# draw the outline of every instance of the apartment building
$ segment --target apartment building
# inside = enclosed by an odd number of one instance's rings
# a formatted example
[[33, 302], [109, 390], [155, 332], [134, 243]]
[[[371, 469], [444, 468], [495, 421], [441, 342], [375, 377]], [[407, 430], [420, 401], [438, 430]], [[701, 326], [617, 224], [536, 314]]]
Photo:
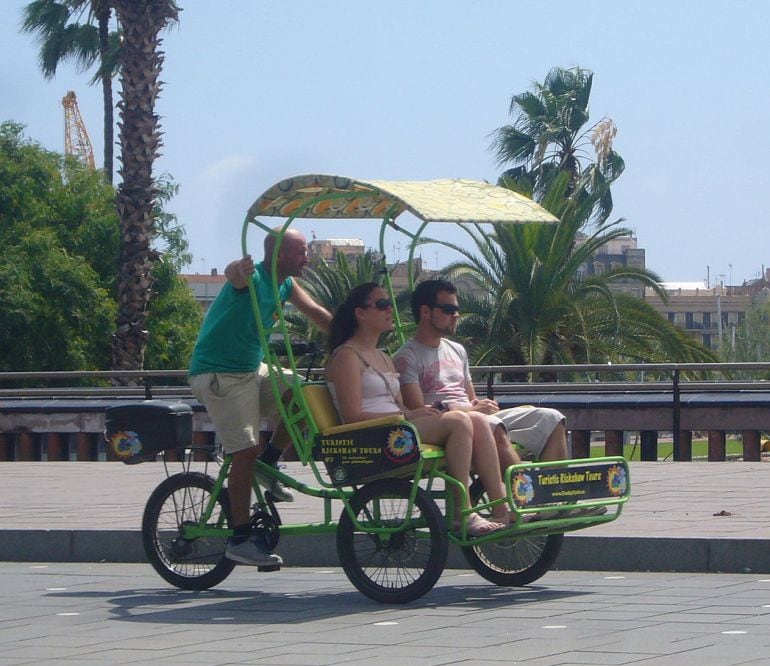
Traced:
[[185, 281], [192, 292], [195, 298], [201, 305], [204, 311], [207, 311], [211, 304], [219, 293], [226, 282], [226, 276], [218, 274], [218, 270], [214, 267], [209, 274], [182, 274], [181, 276]]
[[355, 262], [355, 257], [364, 255], [366, 251], [363, 240], [354, 238], [343, 238], [317, 239], [313, 238], [308, 244], [308, 257], [312, 260], [323, 259], [327, 261], [334, 261], [337, 254], [344, 254], [350, 262]]
[[[578, 268], [577, 274], [578, 278], [585, 278], [590, 276], [603, 274], [617, 268], [628, 267], [646, 269], [646, 250], [638, 247], [637, 240], [632, 234], [614, 239], [602, 246], [597, 253], [592, 256], [591, 261], [585, 262]], [[643, 287], [632, 281], [617, 279], [612, 286], [613, 291], [629, 293], [639, 298], [644, 298]], [[579, 234], [577, 240], [579, 244], [586, 241], [585, 234]]]
[[703, 283], [662, 283], [668, 296], [668, 302], [664, 303], [652, 289], [646, 289], [645, 300], [673, 323], [682, 328], [708, 348], [717, 349], [722, 344], [730, 344], [734, 339], [736, 329], [744, 320], [747, 312], [753, 305], [770, 300], [770, 269], [767, 269], [763, 278], [749, 281], [739, 286], [719, 285], [708, 288]]
[[[645, 289], [631, 282], [616, 281], [613, 289], [643, 298], [670, 321], [683, 329], [708, 348], [716, 349], [734, 339], [735, 331], [744, 319], [748, 310], [757, 302], [770, 301], [770, 269], [766, 269], [764, 276], [737, 286], [720, 285], [708, 287], [698, 282], [662, 283], [669, 299], [666, 303], [651, 289]], [[604, 273], [622, 265], [645, 269], [645, 250], [638, 247], [636, 238], [632, 235], [615, 239], [604, 246], [587, 262], [578, 267], [578, 276], [583, 278]], [[310, 258], [322, 258], [332, 263], [337, 253], [344, 253], [351, 262], [367, 251], [362, 239], [313, 239], [307, 245]], [[225, 277], [213, 269], [210, 274], [187, 274], [182, 276], [206, 311], [225, 283]], [[394, 289], [399, 293], [408, 287], [408, 262], [400, 262], [389, 266]], [[413, 266], [416, 282], [435, 276], [436, 271], [427, 269], [421, 257], [415, 257]], [[456, 286], [464, 291], [474, 292], [474, 285], [462, 281]]]

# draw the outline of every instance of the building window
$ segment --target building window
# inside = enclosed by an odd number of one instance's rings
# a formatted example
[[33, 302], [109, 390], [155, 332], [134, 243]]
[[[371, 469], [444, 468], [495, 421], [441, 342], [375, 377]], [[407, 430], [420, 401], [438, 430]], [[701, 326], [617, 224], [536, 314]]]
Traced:
[[711, 349], [712, 347], [712, 338], [711, 334], [704, 334], [703, 337], [703, 344], [707, 349]]
[[676, 318], [674, 312], [668, 312], [667, 315], [668, 321], [672, 323], [675, 323]]
[[693, 328], [693, 313], [691, 312], [686, 312], [685, 315], [685, 326], [688, 330]]
[[711, 328], [712, 324], [711, 323], [711, 313], [709, 312], [704, 312], [703, 315], [703, 324], [704, 328]]

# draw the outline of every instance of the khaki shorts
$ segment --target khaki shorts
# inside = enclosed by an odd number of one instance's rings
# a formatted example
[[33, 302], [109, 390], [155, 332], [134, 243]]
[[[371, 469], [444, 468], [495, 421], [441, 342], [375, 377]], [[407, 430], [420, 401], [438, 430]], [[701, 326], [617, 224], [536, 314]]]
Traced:
[[549, 438], [558, 424], [566, 422], [563, 414], [555, 409], [530, 406], [520, 406], [501, 410], [487, 417], [494, 428], [498, 423], [503, 425], [508, 433], [509, 438], [514, 442], [533, 452], [539, 458]]
[[[271, 430], [279, 415], [266, 364], [262, 363], [256, 371], [245, 373], [206, 373], [190, 377], [190, 384], [194, 395], [206, 408], [226, 453], [232, 454], [258, 444], [260, 430]], [[288, 370], [283, 369], [284, 380], [287, 384], [293, 380], [293, 374]]]

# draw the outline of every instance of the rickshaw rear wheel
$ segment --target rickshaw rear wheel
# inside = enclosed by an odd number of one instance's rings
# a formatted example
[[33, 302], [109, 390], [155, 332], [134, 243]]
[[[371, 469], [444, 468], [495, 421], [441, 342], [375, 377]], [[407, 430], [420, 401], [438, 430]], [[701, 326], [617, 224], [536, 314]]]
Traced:
[[[564, 534], [556, 534], [513, 537], [502, 537], [496, 540], [462, 548], [464, 556], [473, 569], [488, 581], [500, 586], [517, 587], [528, 585], [543, 576], [554, 565], [563, 544]], [[477, 504], [486, 500], [486, 492], [479, 478], [471, 484], [470, 493], [472, 503]]]
[[[198, 525], [211, 496], [215, 481], [209, 476], [195, 472], [172, 475], [165, 480], [153, 491], [145, 507], [142, 524], [142, 539], [145, 552], [151, 565], [164, 580], [178, 588], [188, 590], [206, 590], [222, 582], [233, 570], [235, 563], [224, 556], [226, 537], [203, 537], [195, 539], [185, 539], [181, 533], [186, 525]], [[222, 488], [208, 524], [226, 529], [230, 527], [231, 521], [229, 498], [226, 489]]]
[[[350, 507], [357, 520], [365, 529], [357, 528], [346, 509], [342, 511], [337, 530], [337, 550], [342, 567], [352, 584], [367, 597], [382, 603], [407, 603], [418, 599], [432, 589], [445, 567], [448, 551], [448, 538], [443, 517], [435, 501], [422, 488], [418, 488], [415, 500], [409, 514], [408, 499], [413, 487], [411, 482], [403, 479], [381, 479], [364, 485], [350, 497]], [[385, 527], [398, 527], [406, 521], [410, 523], [401, 531], [389, 534], [377, 534], [374, 530]]]

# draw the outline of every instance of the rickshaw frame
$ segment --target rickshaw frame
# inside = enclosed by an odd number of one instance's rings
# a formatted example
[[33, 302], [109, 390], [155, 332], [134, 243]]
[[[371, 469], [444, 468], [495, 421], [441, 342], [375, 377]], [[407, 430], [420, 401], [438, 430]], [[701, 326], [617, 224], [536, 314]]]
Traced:
[[[274, 545], [280, 535], [309, 535], [337, 532], [340, 557], [350, 580], [365, 594], [379, 601], [410, 601], [424, 594], [436, 581], [446, 559], [446, 544], [450, 542], [462, 547], [473, 567], [489, 580], [498, 584], [520, 581], [530, 582], [545, 573], [558, 552], [563, 533], [616, 520], [630, 495], [630, 482], [626, 460], [616, 457], [532, 463], [511, 466], [502, 474], [507, 496], [494, 502], [487, 501], [477, 481], [466, 509], [456, 509], [451, 486], [466, 494], [465, 485], [441, 469], [442, 449], [420, 442], [416, 429], [411, 429], [419, 448], [419, 458], [401, 474], [388, 472], [343, 483], [330, 478], [329, 470], [321, 471], [316, 456], [318, 443], [324, 436], [305, 394], [307, 383], [301, 381], [279, 293], [278, 258], [286, 233], [297, 219], [320, 218], [362, 219], [380, 212], [379, 251], [385, 257], [385, 234], [390, 228], [409, 237], [408, 278], [410, 289], [414, 288], [413, 256], [428, 223], [446, 220], [456, 188], [458, 197], [473, 187], [473, 194], [493, 197], [494, 201], [479, 200], [480, 219], [447, 221], [482, 223], [558, 222], [550, 214], [522, 196], [487, 184], [461, 180], [396, 183], [385, 181], [363, 181], [333, 176], [305, 175], [278, 182], [253, 203], [244, 219], [241, 235], [242, 255], [249, 255], [248, 235], [253, 226], [275, 238], [270, 268], [276, 323], [270, 331], [282, 341], [280, 355], [271, 344], [261, 316], [255, 285], [249, 281], [249, 295], [259, 338], [278, 411], [302, 466], [309, 466], [319, 487], [311, 487], [258, 460], [258, 471], [303, 494], [324, 500], [323, 522], [283, 525], [271, 497], [254, 480], [255, 509], [269, 525]], [[444, 535], [440, 535], [440, 553], [430, 581], [410, 591], [373, 588], [353, 556], [345, 555], [340, 545], [340, 525], [344, 522], [347, 532], [359, 532], [385, 544], [408, 535], [435, 542], [438, 530], [423, 522], [433, 509], [428, 504], [444, 500]], [[530, 481], [534, 470], [542, 477], [573, 469], [619, 470], [623, 483], [621, 492], [597, 496], [579, 504], [563, 501], [552, 507], [523, 502], [519, 485], [522, 477]], [[525, 538], [557, 539], [551, 558], [533, 567], [532, 576], [518, 576], [497, 570], [485, 561], [484, 548]], [[225, 455], [217, 479], [212, 479], [206, 504], [195, 521], [179, 521], [180, 539], [189, 544], [198, 539], [227, 537], [233, 533], [221, 518], [211, 520], [226, 491], [224, 485], [232, 459]], [[358, 496], [371, 491], [386, 498], [389, 478], [399, 497], [406, 500], [403, 520], [380, 521], [365, 511], [359, 516]], [[468, 536], [466, 518], [473, 512], [486, 512], [497, 504], [506, 503], [514, 519], [509, 527], [477, 537]], [[171, 567], [160, 553], [159, 537], [151, 535], [153, 514], [162, 494], [154, 502], [152, 497], [145, 514], [145, 546], [152, 563], [162, 576], [178, 586], [196, 587], [196, 580], [185, 581], [163, 569]], [[354, 433], [376, 426], [410, 428], [409, 422], [393, 416], [339, 427]], [[404, 198], [402, 190], [417, 192], [421, 186], [438, 202], [431, 214], [441, 216], [437, 219]], [[398, 216], [408, 210], [421, 221], [414, 234], [394, 222]], [[397, 308], [392, 309], [398, 341], [404, 342], [403, 326]], [[332, 501], [339, 500], [345, 508], [338, 524], [332, 516]], [[282, 225], [272, 228], [258, 217], [286, 217]], [[385, 270], [384, 285], [394, 302], [395, 298], [391, 275]], [[475, 213], [474, 205], [459, 197], [455, 201]], [[287, 364], [292, 376], [287, 385], [283, 368]], [[589, 510], [585, 515], [570, 515], [570, 509]], [[498, 206], [511, 206], [515, 212], [502, 210], [496, 220]], [[418, 503], [421, 507], [418, 521], [411, 518]], [[592, 509], [614, 508], [606, 513], [591, 514]], [[459, 519], [460, 530], [449, 529]]]

